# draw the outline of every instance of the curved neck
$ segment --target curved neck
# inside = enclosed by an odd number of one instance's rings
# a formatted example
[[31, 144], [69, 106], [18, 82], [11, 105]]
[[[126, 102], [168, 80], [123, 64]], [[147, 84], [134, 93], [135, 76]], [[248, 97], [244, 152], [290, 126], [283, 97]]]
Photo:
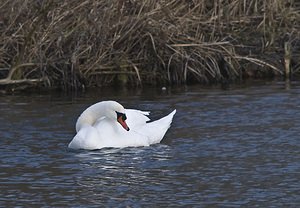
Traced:
[[76, 125], [76, 132], [77, 132], [82, 128], [85, 126], [91, 126], [99, 119], [103, 117], [107, 117], [107, 115], [106, 113], [108, 109], [107, 108], [107, 103], [101, 102], [99, 103], [97, 103], [89, 107], [81, 114], [77, 120]]

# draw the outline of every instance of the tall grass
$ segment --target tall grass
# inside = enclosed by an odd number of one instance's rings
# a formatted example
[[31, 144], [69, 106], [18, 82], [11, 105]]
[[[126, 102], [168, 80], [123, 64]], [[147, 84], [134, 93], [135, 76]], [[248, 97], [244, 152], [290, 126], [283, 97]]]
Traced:
[[146, 0], [142, 1], [132, 0], [69, 0], [65, 1], [55, 0], [36, 1], [32, 0], [3, 0], [0, 10], [0, 79], [0, 85], [4, 86], [20, 84], [24, 85], [38, 83], [48, 87], [58, 87], [64, 89], [76, 89], [84, 87], [109, 85], [115, 83], [139, 85], [140, 84], [154, 83], [219, 82], [243, 78], [245, 76], [272, 76], [284, 74], [284, 64], [282, 64], [284, 53], [283, 42], [287, 42], [291, 47], [294, 62], [293, 67], [294, 72], [299, 71], [300, 25], [299, 3], [294, 0], [188, 0], [178, 0], [164, 1]]

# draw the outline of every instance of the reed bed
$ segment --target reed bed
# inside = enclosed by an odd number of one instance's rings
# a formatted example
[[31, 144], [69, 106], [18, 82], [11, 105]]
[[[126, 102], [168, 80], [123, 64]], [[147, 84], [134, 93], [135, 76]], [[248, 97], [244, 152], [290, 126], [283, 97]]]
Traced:
[[0, 84], [3, 88], [36, 86], [76, 90], [82, 88], [118, 84], [123, 85], [196, 83], [213, 83], [226, 82], [253, 77], [285, 76], [285, 68], [290, 67], [292, 75], [299, 73], [300, 25], [300, 3], [295, 0], [184, 0], [146, 0], [142, 1], [132, 0], [69, 0], [65, 1], [53, 0], [3, 0], [0, 6]]

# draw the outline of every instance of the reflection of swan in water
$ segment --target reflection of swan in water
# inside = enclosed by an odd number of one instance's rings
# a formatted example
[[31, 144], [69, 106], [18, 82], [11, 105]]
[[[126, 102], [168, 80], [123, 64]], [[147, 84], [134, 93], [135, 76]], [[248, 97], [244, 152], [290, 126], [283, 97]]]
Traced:
[[105, 147], [116, 147], [120, 148], [125, 147], [148, 146], [152, 144], [159, 143], [169, 128], [176, 110], [175, 110], [168, 115], [158, 120], [147, 123], [150, 119], [146, 116], [150, 114], [147, 112], [130, 109], [124, 109], [124, 107], [115, 101], [102, 101], [91, 106], [84, 111], [77, 120], [76, 127], [77, 133], [70, 143], [68, 147], [74, 149], [99, 149]]

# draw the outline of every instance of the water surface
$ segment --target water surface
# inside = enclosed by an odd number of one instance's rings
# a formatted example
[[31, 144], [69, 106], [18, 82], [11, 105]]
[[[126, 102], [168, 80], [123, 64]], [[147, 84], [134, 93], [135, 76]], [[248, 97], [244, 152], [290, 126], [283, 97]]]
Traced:
[[[60, 206], [75, 207], [148, 207], [159, 206], [182, 207], [298, 207], [300, 203], [300, 84], [294, 83], [288, 90], [282, 82], [260, 85], [240, 86], [225, 90], [214, 88], [205, 89], [199, 86], [171, 88], [165, 91], [155, 88], [128, 91], [124, 90], [110, 90], [106, 89], [74, 95], [57, 94], [9, 95], [0, 97], [0, 169], [0, 207], [34, 206], [56, 207]], [[148, 147], [115, 149], [109, 148], [93, 151], [70, 151], [66, 147], [74, 135], [74, 126], [79, 113], [94, 102], [107, 99], [117, 100], [126, 107], [152, 111], [151, 118], [156, 119], [177, 109], [172, 126], [161, 143]]]

